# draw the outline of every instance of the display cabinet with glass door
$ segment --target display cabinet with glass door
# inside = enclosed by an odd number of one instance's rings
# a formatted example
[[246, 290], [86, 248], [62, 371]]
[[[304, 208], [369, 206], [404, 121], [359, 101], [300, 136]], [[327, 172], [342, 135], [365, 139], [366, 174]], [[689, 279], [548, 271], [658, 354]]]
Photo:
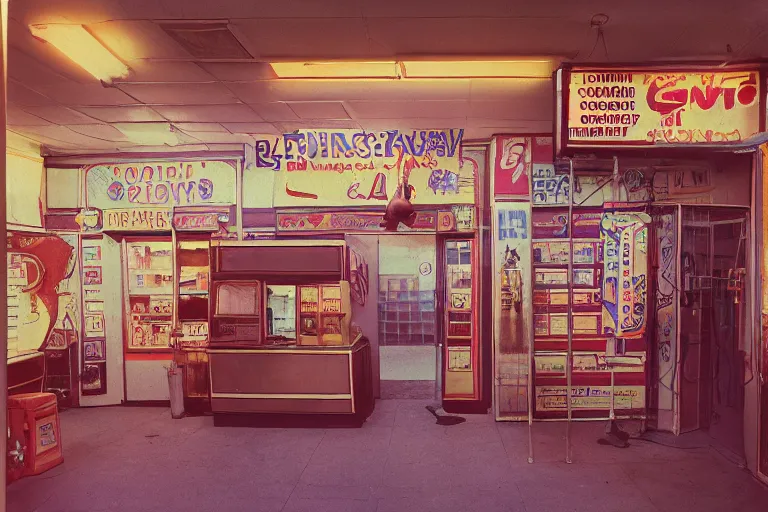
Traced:
[[210, 243], [207, 237], [181, 236], [177, 240], [176, 260], [178, 280], [177, 319], [181, 336], [177, 338], [177, 354], [183, 367], [184, 383], [185, 410], [194, 411], [207, 408], [208, 394], [208, 356], [204, 350], [208, 345], [208, 320], [210, 265], [209, 250]]
[[126, 250], [128, 305], [128, 334], [126, 342], [127, 352], [170, 351], [173, 308], [173, 258], [172, 244], [170, 240], [132, 240], [126, 242]]
[[474, 266], [473, 239], [450, 239], [445, 241], [444, 252], [445, 258], [444, 277], [445, 302], [443, 307], [444, 315], [444, 332], [445, 346], [443, 354], [444, 380], [444, 397], [445, 401], [458, 400], [479, 400], [479, 359], [478, 338], [476, 334]]

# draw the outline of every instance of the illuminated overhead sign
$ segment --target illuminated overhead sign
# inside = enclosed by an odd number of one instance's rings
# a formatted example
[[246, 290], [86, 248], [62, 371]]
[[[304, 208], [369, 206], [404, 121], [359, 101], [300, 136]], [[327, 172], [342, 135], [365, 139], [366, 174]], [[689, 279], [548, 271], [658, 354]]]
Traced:
[[574, 68], [562, 71], [563, 91], [563, 120], [559, 123], [562, 140], [566, 147], [632, 146], [657, 147], [667, 145], [687, 145], [696, 146], [740, 142], [760, 132], [760, 73], [753, 69], [726, 69], [690, 71], [660, 68], [604, 68]]

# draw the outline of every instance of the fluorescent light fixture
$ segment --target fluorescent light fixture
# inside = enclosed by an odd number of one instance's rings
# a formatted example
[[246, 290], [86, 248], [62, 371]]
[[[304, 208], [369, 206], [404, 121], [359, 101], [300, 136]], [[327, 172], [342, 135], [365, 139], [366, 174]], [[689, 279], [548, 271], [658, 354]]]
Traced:
[[113, 79], [127, 77], [129, 73], [129, 68], [107, 49], [82, 25], [60, 24], [41, 24], [30, 26], [30, 30], [33, 35], [50, 43], [70, 59], [98, 79], [108, 83]]
[[113, 126], [123, 133], [130, 142], [140, 145], [158, 146], [161, 145], [175, 146], [185, 142], [180, 139], [180, 133], [167, 123], [120, 123]]
[[397, 63], [393, 61], [332, 61], [328, 62], [274, 62], [270, 64], [278, 78], [388, 78], [392, 79], [399, 78], [399, 71]]
[[405, 78], [550, 78], [556, 66], [554, 59], [490, 59], [488, 60], [415, 60], [402, 62]]

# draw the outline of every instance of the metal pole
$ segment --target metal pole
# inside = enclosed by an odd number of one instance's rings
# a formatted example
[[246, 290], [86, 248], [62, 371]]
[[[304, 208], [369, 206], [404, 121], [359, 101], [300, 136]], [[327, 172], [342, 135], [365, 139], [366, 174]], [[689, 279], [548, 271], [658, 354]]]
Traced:
[[571, 397], [572, 381], [572, 362], [573, 340], [572, 310], [573, 284], [573, 203], [574, 179], [573, 161], [569, 157], [569, 200], [568, 205], [569, 209], [568, 218], [569, 251], [568, 268], [568, 305], [567, 314], [568, 336], [568, 348], [566, 356], [566, 376], [567, 380], [566, 393], [567, 416], [566, 431], [566, 463], [572, 463], [571, 452], [571, 431], [572, 409]]
[[[2, 412], [0, 422], [0, 430], [8, 436], [7, 411], [7, 293], [1, 293], [0, 298], [0, 311], [6, 311], [6, 315], [1, 315], [0, 328], [0, 351], [6, 360], [0, 371], [0, 408]], [[3, 127], [1, 137], [5, 148], [6, 141], [7, 112], [6, 108], [7, 98], [6, 84], [7, 76], [7, 34], [8, 0], [1, 0], [0, 5], [0, 12], [2, 20], [0, 31], [0, 36], [2, 40], [2, 70], [3, 74], [0, 94], [1, 98]], [[3, 184], [0, 188], [0, 223], [3, 233], [3, 241], [2, 245], [3, 259], [7, 259], [6, 234], [6, 170], [6, 159], [2, 157], [2, 164], [0, 164], [0, 177]], [[6, 483], [6, 465], [4, 460], [0, 466], [0, 512], [5, 512], [7, 504]], [[3, 286], [7, 288], [7, 264], [1, 271]], [[3, 459], [7, 456], [7, 440], [4, 449], [5, 455]]]

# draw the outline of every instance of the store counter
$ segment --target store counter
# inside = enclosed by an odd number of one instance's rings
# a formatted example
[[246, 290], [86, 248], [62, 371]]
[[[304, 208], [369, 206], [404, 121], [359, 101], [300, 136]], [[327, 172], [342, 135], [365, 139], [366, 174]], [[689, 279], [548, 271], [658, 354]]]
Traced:
[[213, 344], [208, 348], [211, 397], [211, 408], [214, 414], [249, 413], [306, 415], [347, 415], [360, 424], [372, 413], [374, 405], [371, 364], [371, 347], [367, 338], [360, 336], [351, 345], [341, 346], [252, 345], [225, 343]]

